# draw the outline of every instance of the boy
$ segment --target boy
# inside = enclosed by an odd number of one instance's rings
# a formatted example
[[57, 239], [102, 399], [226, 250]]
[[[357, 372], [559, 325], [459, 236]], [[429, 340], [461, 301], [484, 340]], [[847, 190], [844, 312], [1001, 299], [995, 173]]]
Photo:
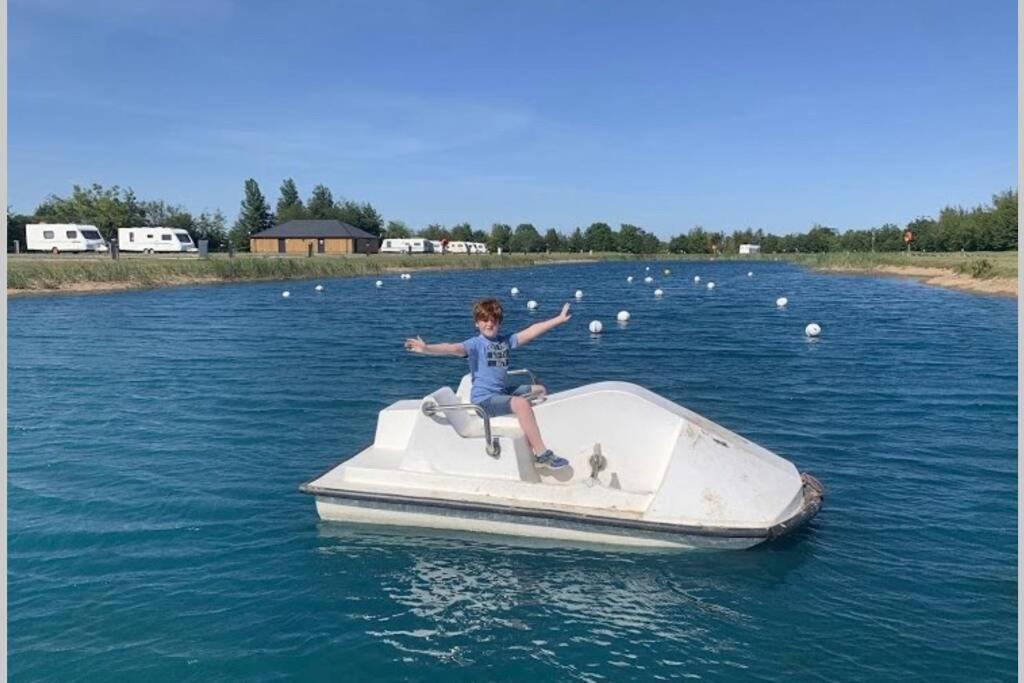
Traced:
[[548, 320], [536, 323], [510, 336], [498, 335], [504, 312], [498, 299], [490, 298], [476, 302], [473, 309], [474, 323], [480, 334], [461, 343], [447, 343], [427, 344], [419, 336], [405, 340], [405, 349], [418, 353], [468, 357], [472, 379], [471, 402], [480, 405], [490, 417], [515, 414], [531, 448], [537, 466], [555, 470], [563, 468], [569, 464], [566, 459], [556, 456], [543, 442], [531, 404], [523, 395], [533, 391], [545, 392], [542, 385], [525, 385], [509, 389], [505, 384], [508, 365], [509, 351], [526, 344], [542, 334], [570, 320], [569, 303], [564, 304], [560, 314]]

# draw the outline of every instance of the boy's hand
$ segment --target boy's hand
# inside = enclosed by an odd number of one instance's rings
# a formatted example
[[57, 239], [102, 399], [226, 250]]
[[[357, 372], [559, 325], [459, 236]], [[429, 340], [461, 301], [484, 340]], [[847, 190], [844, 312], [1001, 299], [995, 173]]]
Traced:
[[416, 338], [410, 338], [406, 339], [404, 345], [407, 350], [418, 353], [424, 353], [427, 345], [421, 337], [417, 336]]
[[563, 323], [568, 321], [572, 317], [569, 313], [570, 307], [570, 303], [565, 303], [560, 313], [557, 317], [559, 323]]

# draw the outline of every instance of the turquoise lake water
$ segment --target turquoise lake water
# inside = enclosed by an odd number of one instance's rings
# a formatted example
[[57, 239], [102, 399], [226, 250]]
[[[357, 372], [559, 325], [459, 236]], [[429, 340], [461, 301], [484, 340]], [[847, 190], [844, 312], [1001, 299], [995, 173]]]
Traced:
[[[1017, 301], [932, 288], [907, 280], [820, 275], [779, 263], [650, 263], [665, 296], [656, 301], [641, 265], [619, 263], [390, 276], [378, 291], [373, 278], [231, 285], [11, 300], [9, 314], [9, 672], [12, 680], [580, 680], [1013, 680], [1016, 670]], [[460, 379], [466, 361], [408, 355], [401, 341], [417, 332], [429, 341], [460, 341], [473, 333], [469, 307], [475, 298], [497, 293], [506, 303], [506, 331], [549, 316], [579, 288], [586, 292], [569, 323], [514, 354], [513, 365], [535, 369], [553, 392], [606, 378], [637, 382], [773, 450], [819, 478], [827, 489], [824, 509], [808, 528], [781, 542], [747, 551], [622, 552], [465, 535], [353, 527], [319, 522], [312, 499], [297, 488], [372, 441], [378, 411], [396, 399], [417, 398]], [[824, 327], [821, 338], [809, 342], [802, 330], [812, 320]], [[590, 319], [603, 319], [606, 334], [593, 339], [586, 330]], [[695, 273], [719, 285], [712, 292], [691, 282]], [[613, 321], [622, 308], [634, 316], [624, 329]], [[542, 303], [536, 315], [524, 309], [530, 297]]]

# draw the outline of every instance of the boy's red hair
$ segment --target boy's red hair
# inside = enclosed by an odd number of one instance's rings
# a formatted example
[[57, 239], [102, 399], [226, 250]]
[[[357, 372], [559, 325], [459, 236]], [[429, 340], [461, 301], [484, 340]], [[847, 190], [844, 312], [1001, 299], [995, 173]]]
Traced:
[[474, 322], [487, 321], [492, 320], [497, 323], [501, 323], [503, 319], [503, 309], [501, 304], [496, 298], [490, 298], [477, 301], [474, 305], [473, 310]]

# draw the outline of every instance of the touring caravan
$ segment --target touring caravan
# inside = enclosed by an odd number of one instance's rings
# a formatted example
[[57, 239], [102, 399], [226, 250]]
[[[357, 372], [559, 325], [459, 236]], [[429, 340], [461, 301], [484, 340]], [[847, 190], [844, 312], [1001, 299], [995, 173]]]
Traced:
[[26, 251], [46, 251], [56, 254], [63, 252], [105, 252], [109, 249], [96, 226], [79, 224], [26, 224]]
[[186, 230], [166, 227], [132, 227], [132, 228], [118, 228], [118, 246], [120, 251], [149, 253], [160, 252], [195, 252], [199, 251]]
[[448, 246], [448, 252], [456, 254], [483, 254], [487, 253], [487, 248], [484, 243], [463, 241], [451, 241]]
[[379, 253], [430, 253], [434, 251], [433, 243], [430, 240], [421, 238], [394, 238], [383, 240]]

